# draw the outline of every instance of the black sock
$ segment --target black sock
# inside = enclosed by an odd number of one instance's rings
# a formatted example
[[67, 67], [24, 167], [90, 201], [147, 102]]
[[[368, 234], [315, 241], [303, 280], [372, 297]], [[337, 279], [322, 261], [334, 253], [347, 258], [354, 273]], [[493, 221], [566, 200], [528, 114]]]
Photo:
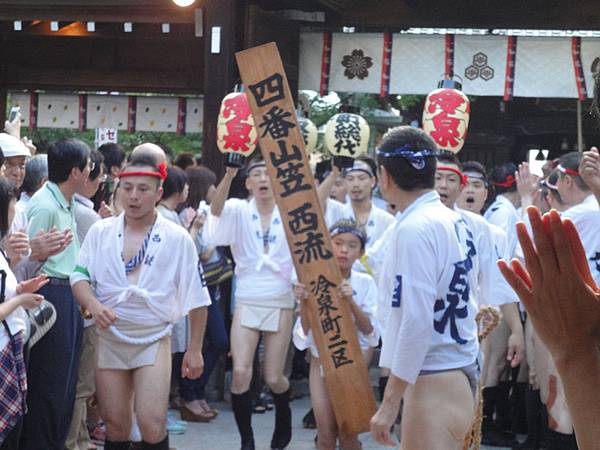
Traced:
[[151, 444], [144, 441], [142, 441], [142, 444], [141, 449], [144, 450], [169, 450], [169, 442], [168, 433], [163, 440], [157, 443]]
[[578, 449], [574, 434], [565, 434], [558, 432], [554, 430], [548, 430], [546, 434], [546, 445], [548, 450], [574, 450]]
[[384, 394], [389, 378], [388, 376], [381, 376], [379, 379], [378, 391], [379, 391], [380, 400], [383, 401]]
[[503, 431], [511, 431], [512, 426], [510, 395], [512, 383], [508, 381], [501, 381], [498, 385], [495, 406], [495, 414], [496, 412], [495, 423], [497, 428]]
[[233, 412], [240, 435], [242, 444], [253, 442], [253, 433], [251, 424], [252, 408], [252, 399], [249, 391], [244, 392], [246, 393], [238, 394], [231, 393], [231, 401]]
[[493, 425], [493, 418], [496, 402], [497, 391], [497, 387], [487, 387], [483, 388], [482, 392], [483, 402], [483, 430], [484, 432], [488, 429]]
[[106, 440], [104, 444], [104, 450], [129, 450], [130, 448], [131, 442], [129, 441], [118, 441], [120, 442]]
[[273, 393], [273, 397], [275, 406], [275, 429], [272, 437], [271, 446], [272, 449], [283, 449], [291, 442], [292, 432], [291, 424], [292, 426], [291, 410], [289, 404], [290, 387], [286, 392], [278, 394]]

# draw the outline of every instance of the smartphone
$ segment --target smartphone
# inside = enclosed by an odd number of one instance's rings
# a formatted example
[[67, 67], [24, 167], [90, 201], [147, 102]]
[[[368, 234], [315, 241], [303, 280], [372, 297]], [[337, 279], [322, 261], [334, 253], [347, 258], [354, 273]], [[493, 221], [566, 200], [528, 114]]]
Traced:
[[18, 106], [11, 108], [9, 118], [9, 122], [13, 122], [15, 119], [18, 113], [20, 113], [20, 109], [22, 109]]

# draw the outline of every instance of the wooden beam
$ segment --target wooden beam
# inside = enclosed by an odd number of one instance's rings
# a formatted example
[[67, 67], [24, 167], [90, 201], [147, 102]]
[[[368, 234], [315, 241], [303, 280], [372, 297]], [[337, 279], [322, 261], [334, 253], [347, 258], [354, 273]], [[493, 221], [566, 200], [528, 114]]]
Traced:
[[413, 27], [456, 28], [560, 29], [597, 29], [600, 18], [600, 11], [595, 0], [583, 0], [577, 3], [576, 9], [568, 2], [553, 0], [533, 0], [529, 1], [507, 0], [500, 3], [490, 0], [380, 0], [376, 2], [352, 2], [352, 6], [333, 17], [328, 17], [327, 24], [336, 27], [353, 26], [371, 29], [378, 28], [397, 30]]
[[[107, 4], [103, 5], [77, 6], [63, 6], [59, 5], [51, 6], [28, 6], [0, 5], [0, 20], [7, 21], [20, 20], [24, 21], [41, 20], [54, 20], [68, 22], [83, 21], [112, 22], [157, 23], [169, 23], [174, 24], [183, 23], [194, 24], [194, 10], [189, 8], [178, 8], [173, 3], [173, 7], [167, 6], [124, 6]], [[164, 0], [162, 5], [170, 3], [170, 0]]]
[[1, 81], [3, 85], [11, 89], [50, 90], [61, 90], [68, 91], [87, 90], [164, 93], [197, 94], [202, 94], [201, 75], [179, 70], [136, 70], [132, 69], [115, 71], [110, 69], [97, 70], [48, 68], [40, 68], [18, 68], [8, 71], [10, 75]]
[[[238, 0], [207, 0], [203, 6], [205, 40], [204, 41], [204, 90], [205, 94], [203, 106], [203, 130], [202, 163], [215, 172], [219, 179], [223, 173], [223, 157], [217, 147], [217, 122], [222, 98], [227, 94], [233, 91], [235, 81], [238, 77], [234, 59], [234, 53], [237, 49], [241, 30], [237, 24], [238, 12]], [[211, 51], [213, 27], [220, 27], [220, 43], [217, 54]], [[196, 58], [203, 58], [199, 53]]]
[[12, 34], [0, 40], [0, 60], [6, 62], [0, 69], [0, 86], [5, 85], [13, 89], [84, 90], [100, 90], [134, 92], [168, 92], [186, 94], [203, 94], [203, 70], [202, 59], [194, 57], [203, 47], [203, 39], [188, 39], [136, 38], [52, 37]]

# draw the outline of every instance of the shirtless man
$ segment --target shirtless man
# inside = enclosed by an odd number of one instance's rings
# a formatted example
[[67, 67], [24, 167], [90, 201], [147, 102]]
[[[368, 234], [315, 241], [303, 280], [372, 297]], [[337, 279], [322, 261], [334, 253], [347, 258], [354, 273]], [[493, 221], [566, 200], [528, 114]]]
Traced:
[[181, 367], [182, 375], [195, 380], [203, 371], [202, 346], [209, 296], [199, 274], [197, 253], [193, 242], [186, 231], [158, 215], [154, 206], [162, 196], [162, 184], [167, 171], [163, 163], [157, 168], [152, 158], [138, 156], [132, 160], [120, 175], [120, 194], [124, 212], [118, 216], [99, 221], [91, 227], [81, 249], [78, 266], [70, 279], [76, 299], [92, 316], [99, 328], [96, 380], [98, 403], [107, 428], [106, 450], [129, 450], [129, 438], [134, 407], [143, 441], [142, 448], [146, 450], [169, 450], [166, 422], [171, 371], [170, 336], [172, 325], [185, 315], [189, 314], [191, 339]]

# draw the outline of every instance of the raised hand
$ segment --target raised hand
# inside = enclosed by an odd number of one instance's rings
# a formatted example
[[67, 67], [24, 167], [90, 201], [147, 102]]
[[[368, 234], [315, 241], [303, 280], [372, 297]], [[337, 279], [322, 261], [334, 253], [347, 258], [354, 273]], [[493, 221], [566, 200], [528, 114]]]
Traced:
[[532, 204], [536, 193], [538, 190], [538, 185], [539, 177], [531, 173], [528, 163], [524, 162], [524, 163], [519, 164], [518, 170], [515, 172], [515, 176], [517, 185], [517, 189], [522, 201], [522, 206], [528, 206]]
[[557, 362], [568, 359], [590, 347], [600, 332], [600, 293], [591, 275], [585, 252], [573, 223], [568, 220], [562, 221], [556, 211], [551, 211], [542, 218], [536, 208], [527, 208], [535, 242], [535, 248], [523, 222], [517, 225], [517, 233], [524, 253], [526, 270], [518, 260], [513, 260], [510, 268], [504, 260], [499, 262], [500, 269], [507, 280], [520, 297], [537, 332]]
[[15, 117], [12, 121], [5, 120], [4, 129], [6, 133], [11, 135], [19, 139], [20, 139], [21, 119], [21, 113], [19, 112], [18, 111]]
[[62, 252], [73, 241], [73, 232], [69, 229], [60, 232], [56, 228], [52, 228], [49, 232], [45, 232], [41, 230], [30, 240], [31, 250], [31, 254], [30, 259], [37, 261], [45, 261], [48, 257], [56, 255]]
[[32, 140], [27, 137], [22, 137], [24, 138], [21, 138], [22, 143], [28, 148], [32, 156], [36, 155], [37, 151], [37, 147], [35, 145]]
[[584, 181], [592, 191], [600, 203], [600, 155], [596, 147], [592, 147], [590, 151], [584, 152], [579, 168], [580, 175]]
[[18, 262], [19, 259], [25, 255], [27, 255], [30, 250], [30, 242], [28, 238], [27, 234], [21, 231], [17, 231], [10, 234], [4, 239], [4, 248], [6, 252], [9, 259], [11, 259], [11, 262]]

